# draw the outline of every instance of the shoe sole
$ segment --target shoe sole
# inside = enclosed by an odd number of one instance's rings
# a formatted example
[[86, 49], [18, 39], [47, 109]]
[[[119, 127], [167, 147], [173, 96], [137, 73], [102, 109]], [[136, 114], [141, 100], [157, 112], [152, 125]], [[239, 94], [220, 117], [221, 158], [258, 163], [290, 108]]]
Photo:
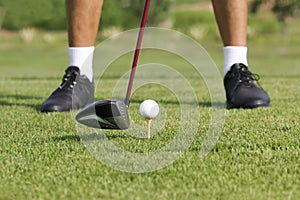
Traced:
[[255, 101], [250, 104], [246, 105], [237, 105], [239, 106], [232, 104], [233, 103], [227, 101], [226, 103], [227, 105], [227, 109], [241, 109], [239, 108], [246, 109], [251, 109], [260, 108], [269, 107], [271, 106], [270, 102], [266, 102], [259, 100]]

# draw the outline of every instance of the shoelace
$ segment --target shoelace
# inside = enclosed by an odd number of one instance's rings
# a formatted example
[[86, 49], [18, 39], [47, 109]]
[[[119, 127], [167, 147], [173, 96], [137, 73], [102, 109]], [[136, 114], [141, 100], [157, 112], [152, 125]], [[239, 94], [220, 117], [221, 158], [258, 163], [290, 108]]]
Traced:
[[61, 85], [59, 87], [60, 89], [69, 88], [67, 87], [73, 88], [75, 84], [76, 85], [77, 84], [76, 79], [76, 78], [78, 74], [75, 70], [67, 70], [66, 73], [63, 78], [62, 81]]
[[257, 74], [251, 73], [245, 65], [240, 64], [240, 68], [235, 71], [234, 74], [238, 75], [237, 76], [238, 81], [239, 79], [239, 83], [243, 84], [248, 87], [254, 82], [252, 81], [256, 81], [259, 86], [260, 86], [259, 82], [258, 81], [260, 80], [260, 76]]

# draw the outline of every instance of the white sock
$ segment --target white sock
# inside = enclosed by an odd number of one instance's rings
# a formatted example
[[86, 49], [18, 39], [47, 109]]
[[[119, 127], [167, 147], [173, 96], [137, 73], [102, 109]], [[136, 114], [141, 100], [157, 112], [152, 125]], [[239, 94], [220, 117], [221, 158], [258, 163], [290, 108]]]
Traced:
[[69, 66], [75, 66], [79, 68], [80, 70], [80, 74], [82, 75], [86, 75], [91, 82], [92, 82], [93, 78], [93, 56], [95, 47], [93, 46], [89, 46], [91, 47], [69, 47], [68, 50], [70, 62]]
[[223, 48], [224, 54], [224, 66], [223, 73], [224, 77], [226, 75], [228, 71], [230, 71], [231, 66], [237, 63], [241, 63], [247, 66], [248, 66], [247, 53], [248, 48], [245, 46], [227, 46]]

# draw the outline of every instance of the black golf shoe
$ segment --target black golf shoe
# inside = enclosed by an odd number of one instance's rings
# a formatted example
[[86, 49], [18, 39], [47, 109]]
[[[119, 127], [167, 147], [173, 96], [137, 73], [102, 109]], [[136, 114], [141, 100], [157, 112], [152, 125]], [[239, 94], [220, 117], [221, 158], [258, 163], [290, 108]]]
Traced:
[[243, 64], [238, 63], [233, 65], [230, 70], [226, 75], [224, 79], [224, 84], [226, 92], [227, 104], [227, 109], [236, 108], [251, 108], [266, 107], [270, 106], [270, 97], [262, 88], [257, 86], [254, 82], [259, 80], [259, 76], [250, 72], [247, 67]]
[[64, 77], [63, 77], [61, 85], [44, 101], [41, 107], [41, 112], [67, 112], [71, 110], [76, 110], [82, 108], [88, 104], [92, 103], [94, 100], [94, 83], [89, 80], [85, 75], [80, 75], [80, 71], [78, 67], [71, 66], [66, 69]]

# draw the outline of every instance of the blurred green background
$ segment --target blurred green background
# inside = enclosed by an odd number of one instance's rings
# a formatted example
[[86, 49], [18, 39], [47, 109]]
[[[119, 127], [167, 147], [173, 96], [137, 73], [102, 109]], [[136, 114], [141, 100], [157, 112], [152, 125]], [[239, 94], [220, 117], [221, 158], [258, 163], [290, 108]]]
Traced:
[[[0, 0], [0, 27], [2, 25], [0, 32], [0, 65], [5, 68], [3, 74], [8, 76], [15, 73], [16, 68], [20, 74], [40, 75], [52, 73], [51, 75], [56, 76], [61, 75], [62, 67], [66, 65], [67, 61], [67, 50], [66, 21], [64, 0]], [[260, 56], [264, 56], [265, 60], [281, 56], [280, 62], [285, 63], [293, 58], [297, 58], [299, 54], [300, 38], [299, 0], [249, 0], [249, 12], [248, 35], [250, 59], [254, 61], [251, 65], [256, 63], [251, 57]], [[210, 54], [216, 63], [221, 67], [222, 63], [222, 44], [214, 17], [210, 0], [152, 0], [147, 26], [153, 26], [174, 29], [186, 34], [200, 43]], [[139, 0], [106, 0], [104, 4], [102, 17], [96, 44], [113, 35], [123, 31], [138, 27], [142, 9], [143, 1]], [[46, 70], [50, 66], [52, 70]], [[273, 65], [272, 61], [268, 64]], [[45, 59], [36, 59], [40, 57]], [[61, 63], [59, 67], [57, 63]]]
[[[195, 35], [199, 34], [198, 39], [203, 35], [213, 32], [215, 28], [212, 22], [213, 17], [210, 0], [152, 0], [148, 23], [149, 26], [166, 26], [169, 28], [173, 28]], [[3, 19], [2, 28], [8, 30], [13, 30], [17, 31], [28, 27], [45, 30], [66, 30], [65, 1], [63, 0], [0, 0], [0, 13], [5, 13], [4, 18], [0, 15]], [[300, 0], [249, 0], [249, 11], [250, 15], [249, 24], [249, 35], [273, 34], [282, 31], [291, 21], [299, 16], [299, 10]], [[102, 27], [116, 27], [120, 30], [138, 27], [138, 25], [143, 5], [143, 1], [139, 0], [110, 0], [104, 2], [103, 13], [101, 23]]]

